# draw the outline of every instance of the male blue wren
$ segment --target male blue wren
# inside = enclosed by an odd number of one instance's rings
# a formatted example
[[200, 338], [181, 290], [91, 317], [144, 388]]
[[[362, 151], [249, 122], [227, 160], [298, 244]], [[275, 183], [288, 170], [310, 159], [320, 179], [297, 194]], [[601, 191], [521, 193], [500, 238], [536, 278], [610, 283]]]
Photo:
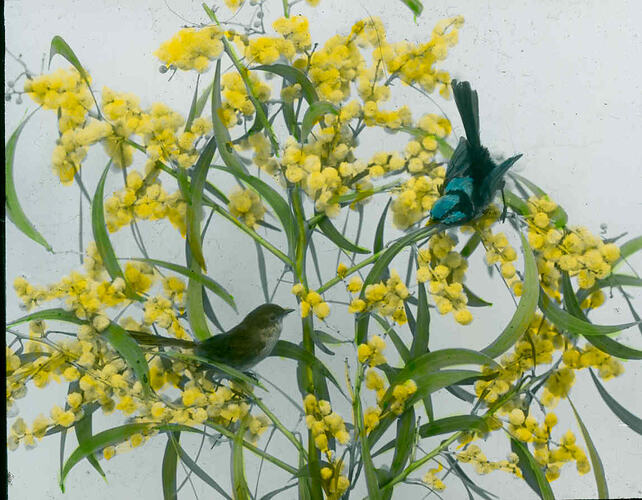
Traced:
[[237, 325], [225, 333], [213, 336], [201, 342], [195, 342], [152, 335], [138, 332], [128, 332], [137, 342], [144, 345], [161, 346], [171, 346], [194, 349], [196, 355], [212, 361], [223, 363], [239, 370], [248, 370], [265, 358], [270, 355], [279, 339], [282, 329], [283, 318], [294, 310], [267, 303], [257, 307], [253, 310]]
[[494, 198], [498, 190], [502, 190], [504, 186], [503, 176], [508, 170], [522, 155], [516, 155], [499, 164], [493, 161], [487, 148], [481, 145], [479, 127], [478, 95], [476, 91], [472, 90], [469, 81], [459, 82], [453, 79], [452, 84], [454, 97], [465, 131], [466, 137], [461, 137], [447, 167], [443, 188], [443, 195], [436, 201], [431, 210], [431, 220], [452, 226], [466, 223], [479, 216]]

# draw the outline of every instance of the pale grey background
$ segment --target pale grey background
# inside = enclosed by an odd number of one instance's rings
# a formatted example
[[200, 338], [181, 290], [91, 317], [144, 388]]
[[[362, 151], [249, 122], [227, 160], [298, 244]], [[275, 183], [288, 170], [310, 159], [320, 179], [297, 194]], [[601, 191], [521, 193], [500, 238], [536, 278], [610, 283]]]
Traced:
[[[573, 223], [584, 224], [597, 233], [601, 223], [607, 223], [610, 236], [629, 230], [632, 237], [641, 233], [640, 196], [642, 119], [639, 27], [642, 23], [642, 12], [637, 1], [426, 1], [425, 12], [414, 26], [410, 12], [397, 1], [323, 1], [316, 10], [299, 3], [292, 12], [309, 15], [313, 39], [319, 41], [336, 32], [346, 33], [355, 20], [370, 15], [383, 17], [391, 40], [427, 40], [437, 19], [461, 13], [467, 20], [460, 32], [460, 42], [443, 65], [456, 78], [471, 80], [480, 93], [482, 139], [494, 152], [506, 156], [519, 152], [526, 154], [515, 169], [545, 187], [554, 199], [562, 201]], [[144, 106], [159, 100], [186, 114], [193, 91], [193, 75], [177, 74], [171, 82], [157, 71], [159, 62], [150, 54], [184, 23], [169, 7], [191, 22], [206, 21], [198, 1], [134, 1], [29, 0], [5, 2], [7, 48], [23, 55], [31, 69], [36, 72], [54, 34], [64, 36], [92, 76], [96, 90], [106, 86], [139, 95]], [[78, 189], [59, 185], [50, 168], [50, 157], [56, 136], [54, 113], [42, 111], [25, 129], [18, 145], [15, 168], [16, 183], [25, 211], [58, 253], [52, 256], [7, 224], [8, 318], [20, 315], [11, 283], [20, 273], [37, 283], [53, 282], [77, 266]], [[15, 476], [9, 490], [12, 499], [68, 498], [72, 499], [161, 498], [160, 467], [165, 440], [160, 436], [140, 449], [102, 463], [109, 479], [106, 485], [87, 463], [79, 464], [68, 477], [66, 496], [58, 488], [58, 437], [42, 441], [36, 450], [9, 453], [9, 471]], [[612, 497], [642, 496], [639, 474], [641, 439], [611, 415], [585, 373], [581, 373], [571, 395], [602, 456]], [[216, 218], [205, 249], [212, 275], [237, 296], [241, 316], [263, 300], [258, 283], [253, 243]], [[433, 317], [431, 347], [461, 346], [482, 348], [508, 320], [514, 308], [501, 283], [489, 282], [483, 270], [470, 275], [469, 283], [496, 304], [496, 308], [475, 311], [475, 322], [469, 327], [458, 327], [450, 317]], [[155, 257], [181, 262], [182, 242], [169, 224], [142, 224], [146, 240]], [[606, 383], [612, 394], [634, 414], [642, 414], [639, 364], [627, 363], [624, 377]], [[552, 488], [561, 497], [596, 497], [593, 475], [578, 476], [571, 464]], [[21, 414], [29, 423], [37, 414], [64, 400], [64, 387], [53, 385], [20, 401]], [[467, 468], [475, 480], [503, 498], [534, 496], [523, 483], [499, 472], [481, 478]], [[295, 394], [293, 362], [269, 359], [260, 366], [261, 373]], [[229, 460], [225, 446], [204, 452], [201, 463], [222, 485], [228, 485]], [[95, 147], [84, 165], [83, 176], [92, 190], [104, 162], [104, 153]], [[380, 148], [392, 149], [401, 138], [384, 134], [364, 140], [360, 151], [366, 156]], [[259, 495], [287, 482], [287, 474], [265, 465]], [[628, 319], [627, 307], [615, 300], [595, 317], [613, 323]], [[446, 393], [435, 396], [436, 413], [439, 418], [465, 410]], [[414, 116], [437, 109], [428, 101], [404, 89], [394, 104], [412, 98]], [[350, 319], [335, 308], [326, 329], [349, 337]], [[491, 459], [502, 459], [507, 451], [505, 438], [495, 437], [480, 445]], [[7, 105], [6, 130], [12, 131], [32, 103]], [[125, 229], [112, 237], [119, 256], [133, 255], [129, 232]], [[277, 395], [267, 401], [290, 425], [297, 419], [284, 399]], [[269, 451], [295, 464], [291, 445], [275, 437]], [[556, 409], [561, 421], [558, 430], [578, 429], [565, 402]], [[457, 479], [449, 478], [443, 498], [456, 499], [466, 495]], [[320, 246], [326, 280], [334, 272], [335, 254]], [[298, 342], [301, 333], [295, 317], [287, 320], [284, 338]], [[215, 497], [199, 479], [193, 478], [199, 498]], [[250, 485], [254, 486], [256, 459], [246, 452]], [[640, 346], [638, 330], [623, 332], [621, 340]], [[221, 306], [220, 315], [226, 327], [240, 318]], [[295, 305], [285, 286], [276, 297], [281, 305]], [[436, 99], [457, 125], [454, 103]], [[345, 350], [327, 362], [341, 374]], [[267, 256], [272, 283], [281, 271], [277, 261]], [[280, 1], [270, 0], [268, 21], [280, 15]], [[112, 427], [117, 419], [96, 418], [94, 429]], [[19, 73], [19, 65], [7, 58], [7, 79]], [[107, 191], [120, 187], [120, 175], [111, 175]], [[418, 498], [421, 491], [399, 489], [398, 499], [411, 495]], [[348, 407], [336, 396], [336, 409], [348, 417]], [[195, 451], [198, 439], [184, 438], [184, 447]], [[365, 230], [364, 242], [372, 241], [374, 221]], [[185, 487], [180, 498], [195, 497], [190, 486]], [[383, 199], [369, 206], [380, 213]], [[72, 436], [68, 438], [68, 451], [75, 445]], [[290, 491], [280, 498], [294, 498]], [[66, 65], [60, 58], [53, 66]]]

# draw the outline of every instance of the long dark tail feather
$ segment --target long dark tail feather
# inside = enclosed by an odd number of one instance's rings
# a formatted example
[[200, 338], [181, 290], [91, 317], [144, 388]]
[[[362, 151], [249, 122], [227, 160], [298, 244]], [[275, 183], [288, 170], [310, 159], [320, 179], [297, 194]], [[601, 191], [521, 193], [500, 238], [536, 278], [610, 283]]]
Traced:
[[197, 343], [190, 341], [181, 339], [164, 337], [128, 330], [128, 334], [136, 340], [139, 344], [152, 346], [180, 347], [185, 348], [194, 348]]
[[498, 188], [499, 190], [502, 185], [502, 181], [503, 177], [510, 168], [524, 155], [518, 154], [506, 160], [499, 165], [495, 167], [484, 181], [482, 188], [482, 192], [488, 192], [492, 197]]
[[472, 90], [469, 82], [465, 81], [461, 82], [453, 79], [452, 84], [453, 94], [466, 134], [469, 143], [474, 147], [479, 148], [481, 145], [479, 127], [479, 115], [478, 96], [476, 91]]

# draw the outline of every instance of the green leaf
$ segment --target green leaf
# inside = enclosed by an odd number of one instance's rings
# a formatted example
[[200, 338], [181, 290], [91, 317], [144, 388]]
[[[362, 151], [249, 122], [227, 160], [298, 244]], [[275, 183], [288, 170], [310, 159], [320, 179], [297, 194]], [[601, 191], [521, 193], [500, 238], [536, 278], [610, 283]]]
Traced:
[[377, 253], [383, 249], [383, 244], [384, 232], [386, 221], [387, 212], [392, 200], [390, 197], [380, 217], [376, 230], [375, 237], [373, 245], [373, 253]]
[[423, 5], [420, 0], [401, 0], [403, 4], [404, 4], [412, 11], [415, 16], [419, 16], [422, 13], [423, 9]]
[[234, 297], [225, 290], [221, 285], [211, 278], [199, 272], [194, 271], [180, 265], [160, 260], [143, 258], [131, 258], [130, 260], [141, 261], [160, 267], [168, 269], [184, 276], [191, 280], [201, 284], [214, 293], [229, 305], [236, 311], [237, 310]]
[[251, 494], [246, 480], [243, 453], [243, 439], [246, 429], [246, 422], [244, 418], [234, 438], [231, 457], [231, 476], [233, 487], [233, 492], [235, 500], [247, 500], [251, 498]]
[[511, 446], [514, 452], [518, 455], [519, 459], [518, 465], [523, 473], [525, 479], [540, 497], [544, 500], [554, 500], [554, 496], [549, 483], [540, 467], [526, 446], [519, 441], [511, 437]]
[[[475, 430], [484, 433], [489, 431], [488, 426], [484, 418], [474, 415], [458, 415], [440, 419], [424, 424], [419, 427], [419, 437], [424, 438], [460, 431]], [[373, 456], [377, 456], [395, 447], [395, 440], [392, 440], [378, 450]]]
[[270, 302], [270, 294], [268, 288], [267, 276], [265, 258], [261, 245], [255, 241], [255, 247], [257, 254], [257, 260], [260, 280], [265, 302], [268, 303]]
[[481, 238], [480, 233], [476, 231], [468, 240], [460, 252], [462, 257], [467, 258], [474, 252], [481, 242]]
[[99, 433], [92, 436], [74, 450], [65, 463], [61, 472], [60, 485], [62, 491], [64, 492], [64, 482], [66, 477], [74, 466], [88, 456], [108, 446], [123, 442], [133, 435], [150, 428], [150, 425], [146, 423], [139, 423], [137, 424], [128, 424], [113, 428]]
[[315, 370], [319, 371], [335, 385], [344, 396], [345, 396], [343, 389], [329, 369], [317, 358], [312, 354], [303, 348], [293, 343], [283, 340], [279, 340], [269, 356], [273, 357], [277, 356], [287, 358], [307, 364]]
[[498, 357], [512, 347], [515, 343], [523, 334], [529, 326], [536, 311], [539, 292], [539, 282], [537, 265], [532, 251], [525, 236], [520, 233], [524, 257], [525, 275], [523, 285], [523, 291], [514, 315], [498, 338], [480, 352], [494, 358]]
[[125, 279], [123, 272], [119, 264], [110, 240], [105, 223], [104, 212], [104, 186], [111, 164], [111, 159], [107, 164], [98, 183], [93, 199], [91, 210], [92, 227], [94, 239], [105, 268], [112, 279], [120, 278], [127, 282], [126, 293], [129, 298], [140, 301], [142, 297], [135, 293]]
[[292, 84], [299, 83], [301, 86], [303, 96], [310, 106], [318, 100], [318, 97], [315, 89], [313, 85], [304, 73], [297, 69], [291, 66], [283, 64], [273, 64], [269, 65], [262, 65], [251, 68], [252, 71], [258, 70], [270, 72], [286, 79]]
[[418, 283], [418, 300], [417, 317], [414, 330], [412, 331], [413, 335], [413, 339], [410, 351], [413, 360], [406, 364], [406, 368], [410, 364], [414, 363], [420, 357], [425, 356], [428, 349], [429, 339], [430, 317], [426, 290], [423, 283]]
[[642, 435], [642, 419], [631, 413], [614, 399], [599, 381], [591, 369], [589, 369], [590, 374], [597, 389], [604, 401], [614, 414], [625, 424], [635, 432]]
[[612, 265], [612, 269], [613, 271], [623, 263], [631, 255], [642, 249], [642, 236], [639, 236], [626, 242], [620, 246], [620, 256]]
[[[534, 194], [539, 197], [548, 197], [547, 193], [539, 187], [529, 180], [513, 172], [509, 175], [514, 179], [526, 185], [529, 189]], [[565, 226], [568, 220], [568, 216], [565, 210], [564, 210], [559, 204], [551, 214], [551, 219], [554, 223], [556, 227], [560, 228]]]
[[306, 142], [307, 138], [315, 124], [326, 114], [332, 114], [339, 115], [339, 109], [331, 103], [323, 101], [319, 101], [311, 104], [304, 114], [302, 125], [300, 142], [302, 143]]
[[35, 312], [14, 320], [6, 325], [7, 328], [13, 327], [30, 321], [41, 320], [59, 321], [77, 324], [84, 324], [88, 322], [78, 318], [73, 312], [65, 310], [61, 308], [53, 308]]
[[177, 481], [176, 477], [178, 458], [177, 449], [180, 432], [174, 432], [167, 435], [167, 442], [163, 458], [161, 471], [162, 475], [162, 482], [163, 496], [164, 500], [175, 500], [177, 497]]
[[[642, 359], [642, 351], [623, 345], [607, 336], [599, 336], [594, 335], [585, 337], [589, 342], [602, 351], [613, 356], [625, 359]], [[588, 320], [580, 306], [578, 298], [573, 289], [568, 273], [564, 272], [562, 275], [562, 289], [564, 300], [564, 304], [567, 311], [575, 317], [588, 322]]]
[[[85, 412], [84, 416], [74, 424], [75, 433], [80, 446], [92, 437], [92, 412]], [[105, 479], [107, 477], [94, 454], [89, 454], [87, 459], [94, 469]]]
[[18, 229], [31, 239], [45, 248], [50, 252], [54, 252], [52, 248], [40, 233], [37, 231], [24, 212], [19, 201], [14, 182], [13, 171], [14, 159], [16, 146], [19, 136], [27, 122], [33, 115], [35, 110], [23, 120], [12, 134], [5, 146], [5, 186], [6, 208], [7, 215]]
[[[420, 373], [415, 373], [412, 378], [415, 382], [417, 386], [417, 390], [409, 399], [406, 403], [406, 408], [411, 407], [415, 402], [423, 399], [427, 396], [436, 391], [467, 379], [479, 377], [481, 373], [477, 371], [469, 370], [445, 370], [436, 372]], [[394, 386], [392, 384], [384, 397], [381, 403], [388, 403], [392, 396], [392, 390]]]
[[508, 189], [504, 189], [504, 196], [507, 206], [514, 210], [517, 213], [521, 215], [526, 216], [530, 214], [529, 208], [526, 202], [525, 202], [518, 196]]
[[[393, 477], [400, 473], [404, 468], [406, 463], [410, 457], [413, 448], [415, 437], [415, 431], [416, 419], [414, 410], [410, 407], [409, 411], [405, 412], [397, 421], [396, 437], [395, 442], [395, 450], [392, 462], [390, 468], [390, 472]], [[389, 494], [392, 495], [392, 490], [389, 488]]]
[[217, 62], [211, 102], [212, 112], [213, 134], [217, 144], [219, 153], [224, 162], [234, 173], [241, 172], [247, 172], [247, 170], [239, 158], [235, 151], [227, 128], [221, 118], [220, 113], [222, 113], [221, 94], [220, 82], [221, 66], [220, 58]]
[[335, 227], [326, 215], [319, 220], [318, 225], [324, 235], [339, 247], [347, 251], [362, 254], [370, 254], [369, 250], [356, 245], [344, 237]]
[[55, 55], [58, 54], [65, 58], [68, 62], [72, 64], [76, 70], [80, 73], [81, 77], [86, 81], [88, 80], [88, 74], [71, 48], [62, 37], [57, 35], [52, 38], [50, 50], [49, 65]]
[[602, 462], [591, 438], [584, 424], [570, 398], [568, 398], [569, 403], [573, 411], [581, 431], [589, 453], [597, 487], [597, 498], [604, 499], [608, 499], [609, 497], [607, 483]]
[[595, 325], [578, 318], [563, 310], [553, 303], [546, 294], [542, 291], [540, 295], [540, 308], [549, 320], [558, 328], [574, 334], [586, 336], [603, 335], [614, 333], [638, 324], [637, 322], [615, 325]]
[[465, 294], [467, 298], [467, 305], [470, 307], [485, 307], [492, 306], [492, 303], [485, 300], [478, 296], [473, 292], [465, 285], [463, 285], [463, 289]]
[[595, 284], [591, 288], [578, 290], [577, 295], [578, 300], [580, 303], [592, 293], [602, 288], [617, 287], [642, 287], [642, 279], [633, 276], [618, 274], [612, 274], [605, 278], [596, 280]]
[[196, 116], [198, 100], [198, 86], [200, 75], [198, 75], [196, 81], [195, 88], [193, 96], [192, 101], [186, 122], [184, 128], [185, 132], [189, 132], [192, 124]]
[[241, 371], [234, 368], [228, 365], [211, 360], [201, 356], [191, 355], [170, 351], [168, 352], [159, 352], [158, 354], [163, 357], [177, 360], [183, 362], [194, 362], [205, 365], [210, 366], [227, 375], [232, 379], [238, 379], [250, 385], [256, 386], [266, 390], [264, 386], [254, 378], [247, 375]]
[[203, 191], [209, 169], [212, 159], [217, 147], [216, 140], [213, 136], [202, 151], [195, 165], [191, 185], [191, 202], [187, 204], [187, 238], [192, 256], [203, 270], [207, 270], [202, 250], [201, 235], [202, 201]]
[[294, 217], [286, 200], [274, 189], [260, 179], [246, 173], [237, 171], [231, 168], [225, 168], [219, 167], [217, 169], [230, 173], [251, 186], [268, 204], [273, 209], [283, 228], [286, 234], [289, 250], [290, 257], [292, 257], [296, 244], [298, 232]]
[[404, 248], [412, 243], [431, 236], [443, 230], [445, 226], [440, 224], [436, 224], [413, 231], [398, 239], [385, 250], [377, 259], [365, 279], [361, 294], [361, 298], [363, 298], [367, 286], [374, 283], [379, 280], [382, 274], [391, 262]]
[[115, 323], [111, 322], [110, 324], [101, 334], [112, 346], [120, 355], [134, 372], [137, 378], [141, 382], [146, 398], [151, 392], [151, 388], [149, 382], [149, 368], [143, 352], [138, 343], [129, 335], [125, 329]]
[[180, 445], [177, 445], [180, 458], [183, 464], [191, 470], [194, 474], [211, 487], [218, 492], [221, 496], [227, 500], [232, 500], [232, 499], [219, 484], [196, 463], [185, 451]]

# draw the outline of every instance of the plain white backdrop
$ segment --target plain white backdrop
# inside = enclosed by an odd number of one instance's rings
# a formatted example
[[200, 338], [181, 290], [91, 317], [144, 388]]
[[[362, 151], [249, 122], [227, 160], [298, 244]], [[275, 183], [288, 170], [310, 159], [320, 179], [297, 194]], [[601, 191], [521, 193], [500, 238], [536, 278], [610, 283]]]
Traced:
[[[398, 0], [349, 1], [323, 0], [315, 10], [300, 2], [292, 11], [309, 16], [313, 40], [321, 42], [336, 32], [345, 33], [356, 20], [370, 15], [382, 17], [390, 40], [426, 41], [438, 19], [462, 13], [467, 23], [460, 29], [460, 41], [442, 65], [455, 78], [470, 80], [480, 95], [482, 141], [497, 155], [525, 154], [514, 169], [536, 182], [565, 207], [573, 224], [584, 224], [597, 233], [607, 223], [609, 237], [629, 230], [629, 237], [642, 234], [640, 186], [641, 175], [642, 111], [639, 28], [642, 18], [639, 1], [527, 1], [431, 0], [415, 25], [410, 12]], [[21, 54], [30, 69], [38, 74], [52, 37], [59, 34], [69, 43], [92, 76], [94, 88], [107, 87], [140, 95], [143, 107], [160, 100], [186, 115], [193, 91], [194, 75], [177, 74], [169, 83], [152, 52], [186, 22], [207, 22], [199, 1], [21, 0], [5, 2], [6, 46], [13, 54]], [[25, 128], [16, 149], [15, 179], [24, 210], [57, 253], [50, 255], [7, 223], [7, 318], [21, 315], [11, 284], [19, 274], [36, 283], [51, 283], [78, 266], [78, 188], [60, 186], [49, 163], [56, 136], [55, 115], [42, 111]], [[109, 480], [105, 483], [85, 461], [68, 476], [66, 495], [58, 489], [59, 437], [42, 440], [35, 450], [10, 452], [11, 499], [162, 498], [160, 467], [166, 439], [160, 436], [136, 451], [101, 462]], [[612, 497], [642, 497], [640, 438], [613, 416], [600, 398], [586, 372], [581, 372], [571, 395], [602, 457]], [[226, 223], [216, 219], [205, 248], [211, 274], [238, 298], [239, 316], [217, 304], [223, 324], [228, 328], [263, 300], [258, 278], [254, 244]], [[432, 317], [431, 348], [486, 346], [511, 316], [514, 306], [500, 283], [489, 281], [483, 269], [470, 275], [469, 286], [496, 304], [493, 308], [475, 311], [475, 321], [468, 327], [457, 326], [450, 317]], [[153, 257], [182, 262], [183, 241], [169, 224], [141, 224]], [[628, 362], [623, 376], [605, 384], [611, 393], [634, 414], [642, 415], [639, 364]], [[564, 498], [593, 498], [597, 495], [592, 472], [582, 477], [568, 464], [552, 488]], [[44, 390], [31, 389], [26, 399], [19, 401], [21, 415], [28, 421], [63, 401], [66, 387], [53, 385]], [[534, 497], [524, 483], [499, 472], [481, 478], [467, 468], [474, 479], [501, 498]], [[210, 451], [207, 443], [199, 463], [225, 487], [229, 487], [229, 455], [226, 445]], [[293, 362], [271, 358], [259, 365], [259, 372], [295, 395]], [[364, 139], [359, 150], [366, 157], [376, 151], [401, 147], [400, 137], [383, 134]], [[100, 147], [95, 147], [83, 167], [83, 177], [92, 191], [106, 158]], [[400, 96], [392, 104], [412, 103], [413, 116], [438, 111], [432, 102], [400, 88]], [[620, 323], [629, 320], [627, 307], [615, 299], [595, 317], [599, 322]], [[25, 104], [6, 103], [5, 125], [8, 135], [33, 105], [27, 98]], [[286, 483], [288, 476], [265, 464], [258, 496]], [[467, 410], [447, 393], [435, 395], [436, 416], [443, 417]], [[350, 337], [350, 318], [335, 307], [325, 327], [332, 333]], [[298, 418], [279, 394], [267, 397], [268, 405], [293, 426]], [[196, 478], [181, 491], [180, 498], [215, 498], [206, 485]], [[112, 235], [119, 257], [136, 253], [128, 230]], [[501, 460], [508, 451], [504, 437], [480, 444], [491, 459]], [[268, 451], [292, 463], [296, 460], [290, 444], [275, 437]], [[334, 273], [336, 254], [320, 242], [319, 251], [326, 280]], [[363, 241], [369, 246], [384, 200], [377, 200], [367, 207], [377, 214], [365, 226]], [[558, 407], [559, 431], [577, 428], [566, 402]], [[449, 477], [443, 498], [458, 499], [466, 495], [458, 480]], [[295, 317], [287, 319], [283, 339], [299, 342], [301, 329]], [[640, 332], [631, 328], [618, 338], [640, 348]], [[250, 484], [253, 488], [259, 461], [246, 452]], [[286, 284], [274, 299], [283, 306], [295, 306]], [[344, 356], [352, 354], [345, 349], [326, 362], [341, 374]], [[266, 255], [271, 283], [275, 283], [281, 269], [276, 260]], [[117, 418], [96, 417], [94, 431], [121, 423]], [[268, 0], [267, 21], [280, 16], [280, 1]], [[22, 68], [7, 56], [6, 79], [14, 79]], [[458, 126], [454, 103], [434, 98]], [[397, 498], [420, 498], [421, 490], [400, 488]], [[181, 442], [192, 454], [198, 447], [198, 439], [189, 436]], [[107, 191], [120, 188], [121, 176], [111, 175]], [[335, 396], [336, 410], [348, 417], [348, 407]], [[84, 242], [90, 239], [87, 209], [84, 211]], [[72, 435], [68, 436], [67, 453], [76, 445]], [[67, 65], [62, 59], [55, 59], [52, 68]], [[277, 498], [294, 498], [293, 489]], [[360, 488], [355, 499], [366, 493]]]

